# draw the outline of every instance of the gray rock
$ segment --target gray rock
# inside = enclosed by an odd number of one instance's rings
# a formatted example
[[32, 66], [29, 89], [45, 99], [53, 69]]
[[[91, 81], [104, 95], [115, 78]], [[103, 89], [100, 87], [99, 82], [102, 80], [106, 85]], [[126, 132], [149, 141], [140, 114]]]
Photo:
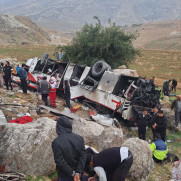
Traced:
[[133, 180], [146, 181], [148, 178], [153, 169], [154, 165], [154, 162], [152, 158], [152, 152], [147, 142], [139, 139], [137, 138], [131, 138], [122, 144], [122, 146], [125, 146], [129, 148], [133, 155], [133, 164], [129, 172], [128, 178], [129, 176], [130, 180]]
[[175, 125], [175, 114], [174, 110], [172, 110], [169, 108], [162, 108], [163, 112], [164, 112], [164, 116], [167, 118], [168, 124], [168, 128], [170, 129], [174, 129], [175, 128], [174, 123]]
[[98, 139], [98, 150], [100, 151], [107, 148], [112, 147], [117, 147], [121, 146], [121, 145], [123, 142], [123, 133], [122, 129], [118, 128], [110, 127], [106, 128], [105, 127], [104, 131]]
[[120, 146], [122, 144], [123, 140], [123, 134], [122, 129], [111, 127], [105, 128], [97, 123], [91, 121], [87, 121], [83, 119], [79, 120], [80, 121], [73, 120], [72, 124], [73, 128], [73, 132], [80, 135], [84, 138], [85, 144], [90, 146], [93, 147], [99, 151], [103, 150], [103, 149], [116, 146]]
[[91, 121], [87, 121], [83, 119], [78, 120], [80, 121], [76, 120], [73, 120], [72, 122], [73, 132], [83, 137], [84, 139], [85, 144], [95, 148], [98, 150], [99, 150], [98, 148], [98, 144], [100, 136], [102, 135], [104, 131], [104, 127], [96, 123]]
[[21, 124], [9, 123], [5, 125], [3, 130], [0, 133], [0, 167], [5, 166], [5, 171], [7, 172], [12, 171], [19, 172], [23, 173], [27, 175], [47, 175], [51, 173], [55, 168], [55, 166], [51, 144], [53, 140], [57, 135], [55, 129], [56, 125], [55, 121], [48, 118], [41, 118], [31, 123], [25, 124]]

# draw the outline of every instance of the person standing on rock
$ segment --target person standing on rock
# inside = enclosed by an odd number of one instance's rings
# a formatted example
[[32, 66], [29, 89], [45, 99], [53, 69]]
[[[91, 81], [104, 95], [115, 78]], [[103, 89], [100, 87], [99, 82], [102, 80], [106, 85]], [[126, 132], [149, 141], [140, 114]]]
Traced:
[[56, 130], [58, 136], [52, 143], [52, 147], [54, 155], [54, 159], [56, 164], [57, 171], [59, 176], [58, 181], [80, 181], [80, 175], [83, 173], [86, 160], [86, 153], [84, 143], [84, 139], [80, 136], [76, 134], [72, 133], [72, 125], [68, 118], [64, 116], [62, 116], [57, 119]]
[[66, 106], [70, 109], [70, 100], [71, 96], [70, 89], [69, 81], [67, 80], [65, 80], [64, 83], [64, 94], [66, 102]]
[[57, 87], [56, 78], [54, 77], [53, 76], [50, 80], [50, 86], [51, 86], [49, 94], [50, 102], [50, 103], [52, 107], [56, 107], [56, 93]]
[[[103, 150], [99, 153], [92, 156], [93, 155], [87, 155], [86, 164], [94, 168], [95, 172], [98, 169], [105, 172], [107, 179], [107, 181], [125, 181], [127, 174], [131, 167], [133, 162], [133, 158], [132, 154], [129, 150], [128, 147], [114, 147]], [[98, 177], [97, 173], [96, 175], [95, 173], [94, 177], [91, 177], [87, 180], [90, 181], [95, 181]]]
[[171, 105], [171, 109], [174, 109], [175, 113], [175, 126], [177, 130], [178, 128], [179, 123], [180, 125], [181, 119], [181, 95], [179, 95], [178, 98], [173, 101]]
[[25, 69], [26, 65], [24, 64], [22, 64], [22, 67], [19, 71], [19, 75], [21, 82], [21, 86], [24, 94], [28, 93], [27, 92], [28, 87], [27, 80], [27, 71]]
[[4, 83], [3, 76], [3, 63], [1, 63], [0, 66], [0, 87], [3, 87]]
[[38, 92], [41, 93], [43, 102], [45, 103], [45, 106], [48, 106], [48, 101], [49, 91], [51, 87], [49, 82], [47, 81], [47, 77], [45, 76], [44, 75], [43, 80], [40, 81], [38, 87]]
[[161, 138], [165, 143], [166, 137], [167, 121], [167, 120], [164, 115], [162, 110], [159, 110], [157, 114], [152, 121], [152, 128], [153, 138], [155, 138], [155, 133], [159, 133], [161, 136]]
[[11, 85], [12, 77], [12, 67], [10, 65], [9, 61], [6, 61], [3, 72], [5, 73], [3, 73], [4, 75], [4, 80], [7, 90], [9, 90], [9, 85], [12, 91], [13, 90], [12, 83]]

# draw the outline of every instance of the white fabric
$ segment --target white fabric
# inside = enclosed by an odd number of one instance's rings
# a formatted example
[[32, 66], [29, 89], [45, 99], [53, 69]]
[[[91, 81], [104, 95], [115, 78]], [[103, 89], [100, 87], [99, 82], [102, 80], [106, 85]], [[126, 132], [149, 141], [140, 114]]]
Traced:
[[128, 147], [120, 147], [120, 152], [121, 162], [127, 158], [128, 158]]
[[99, 177], [99, 181], [107, 181], [106, 173], [105, 172], [103, 168], [101, 167], [95, 167], [94, 170], [98, 176]]

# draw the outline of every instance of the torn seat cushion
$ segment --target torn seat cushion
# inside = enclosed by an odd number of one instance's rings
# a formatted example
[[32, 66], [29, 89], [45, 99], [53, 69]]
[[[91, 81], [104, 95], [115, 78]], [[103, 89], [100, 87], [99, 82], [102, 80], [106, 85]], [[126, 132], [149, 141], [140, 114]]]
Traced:
[[34, 121], [33, 120], [30, 116], [24, 116], [17, 119], [14, 119], [9, 122], [10, 123], [24, 124]]

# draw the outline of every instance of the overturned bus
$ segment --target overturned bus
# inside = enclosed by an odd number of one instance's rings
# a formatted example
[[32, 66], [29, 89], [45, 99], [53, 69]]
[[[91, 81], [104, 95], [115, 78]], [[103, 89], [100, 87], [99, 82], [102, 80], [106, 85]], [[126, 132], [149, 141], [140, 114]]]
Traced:
[[[73, 100], [82, 98], [101, 107], [121, 114], [124, 119], [135, 122], [135, 113], [131, 106], [137, 106], [140, 108], [145, 108], [150, 109], [154, 107], [159, 103], [160, 91], [155, 89], [154, 85], [150, 83], [150, 81], [143, 79], [139, 77], [136, 70], [126, 69], [115, 69], [111, 70], [111, 68], [106, 62], [102, 61], [98, 61], [91, 67], [78, 65], [70, 63], [65, 63], [53, 60], [49, 58], [47, 54], [45, 54], [42, 59], [34, 58], [28, 60], [26, 64], [28, 73], [28, 85], [30, 88], [37, 89], [37, 84], [45, 75], [49, 80], [51, 76], [56, 76], [59, 86], [57, 90], [58, 95], [63, 93], [63, 81], [68, 79], [70, 84], [71, 98]], [[14, 77], [14, 82], [19, 83], [20, 81], [18, 77]]]

